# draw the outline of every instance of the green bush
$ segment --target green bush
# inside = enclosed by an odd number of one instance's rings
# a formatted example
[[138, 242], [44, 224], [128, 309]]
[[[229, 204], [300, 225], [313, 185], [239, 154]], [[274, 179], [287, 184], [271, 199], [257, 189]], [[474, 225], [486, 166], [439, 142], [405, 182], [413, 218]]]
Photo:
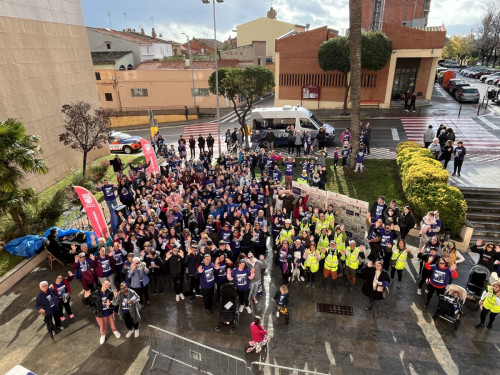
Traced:
[[52, 220], [56, 219], [65, 211], [67, 207], [68, 199], [65, 189], [59, 189], [49, 200], [42, 202], [40, 202], [38, 215], [40, 219], [47, 220]]
[[445, 226], [449, 227], [453, 234], [458, 234], [466, 218], [467, 206], [466, 202], [462, 194], [458, 188], [443, 184], [428, 184], [412, 188], [412, 194], [407, 196], [416, 214], [422, 217], [430, 211], [437, 210], [440, 212], [440, 217]]
[[422, 146], [416, 142], [408, 141], [406, 142], [402, 142], [397, 145], [396, 150], [397, 155], [399, 156], [400, 152], [408, 148], [413, 149], [418, 148], [416, 149], [422, 148]]
[[453, 234], [458, 234], [465, 220], [467, 206], [464, 198], [461, 192], [457, 188], [448, 186], [449, 175], [448, 171], [443, 168], [440, 162], [436, 160], [428, 149], [421, 148], [420, 145], [414, 142], [402, 142], [397, 147], [397, 163], [401, 178], [403, 189], [416, 214], [423, 217], [428, 211], [439, 210], [441, 214], [440, 217], [445, 226], [450, 227]]

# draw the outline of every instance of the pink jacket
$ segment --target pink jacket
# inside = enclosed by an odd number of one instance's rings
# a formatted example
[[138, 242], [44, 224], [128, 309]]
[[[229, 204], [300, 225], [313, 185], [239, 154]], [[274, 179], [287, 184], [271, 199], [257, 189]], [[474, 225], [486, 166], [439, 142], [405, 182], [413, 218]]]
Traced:
[[255, 322], [252, 322], [250, 328], [251, 328], [251, 332], [252, 340], [259, 343], [263, 341], [265, 336], [267, 333], [267, 332], [262, 325], [256, 325]]

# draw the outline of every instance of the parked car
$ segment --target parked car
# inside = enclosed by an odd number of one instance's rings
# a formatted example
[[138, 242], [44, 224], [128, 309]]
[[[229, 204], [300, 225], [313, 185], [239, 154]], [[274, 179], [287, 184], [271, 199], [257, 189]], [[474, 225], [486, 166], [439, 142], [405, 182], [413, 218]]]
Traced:
[[494, 80], [500, 78], [500, 72], [496, 72], [488, 75], [484, 75], [479, 79], [483, 82], [488, 84], [492, 84]]
[[455, 98], [459, 103], [466, 102], [471, 102], [478, 103], [480, 98], [480, 94], [477, 88], [468, 86], [464, 86], [466, 87], [462, 87], [455, 91]]
[[470, 84], [463, 80], [458, 80], [460, 81], [455, 81], [450, 84], [448, 90], [449, 93], [453, 96], [456, 90], [460, 88], [461, 87], [470, 86]]
[[496, 79], [492, 82], [493, 87], [494, 86], [500, 87], [500, 77]]
[[449, 80], [447, 81], [449, 82], [446, 82], [444, 89], [449, 92], [450, 85], [454, 82], [464, 81], [465, 82], [463, 79], [457, 78], [453, 78]]
[[123, 152], [129, 154], [135, 151], [141, 150], [141, 146], [140, 141], [141, 137], [136, 136], [132, 136], [128, 134], [116, 131], [111, 131], [108, 135], [108, 141], [111, 152]]
[[491, 74], [491, 73], [495, 71], [491, 69], [482, 69], [470, 75], [472, 79], [473, 78], [478, 79], [485, 75]]

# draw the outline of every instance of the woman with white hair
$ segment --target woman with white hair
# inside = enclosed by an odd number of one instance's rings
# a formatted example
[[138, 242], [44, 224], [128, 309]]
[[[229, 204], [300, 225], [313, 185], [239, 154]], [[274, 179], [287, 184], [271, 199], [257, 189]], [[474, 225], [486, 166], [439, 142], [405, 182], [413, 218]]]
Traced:
[[143, 300], [149, 305], [151, 304], [148, 291], [148, 285], [150, 280], [148, 276], [150, 270], [147, 268], [146, 263], [142, 262], [139, 257], [134, 257], [131, 264], [128, 272], [129, 284], [130, 288], [134, 290], [141, 298]]
[[58, 298], [56, 293], [53, 289], [49, 288], [49, 285], [47, 281], [43, 281], [39, 283], [40, 291], [37, 296], [35, 305], [37, 310], [39, 314], [44, 315], [44, 321], [47, 327], [50, 336], [54, 341], [55, 329], [65, 329], [62, 325], [59, 313]]
[[434, 138], [432, 143], [430, 144], [428, 148], [431, 152], [436, 160], [439, 156], [441, 152], [441, 147], [439, 143], [439, 139], [438, 138]]

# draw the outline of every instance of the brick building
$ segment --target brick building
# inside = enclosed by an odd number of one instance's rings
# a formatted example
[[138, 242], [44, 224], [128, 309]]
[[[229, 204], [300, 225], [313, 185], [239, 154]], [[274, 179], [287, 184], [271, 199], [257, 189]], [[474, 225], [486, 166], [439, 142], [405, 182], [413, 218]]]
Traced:
[[[389, 108], [392, 97], [407, 90], [416, 92], [419, 99], [431, 100], [436, 67], [444, 45], [446, 32], [443, 27], [419, 29], [384, 23], [381, 30], [393, 41], [393, 52], [387, 65], [380, 71], [362, 71], [361, 101], [377, 101], [381, 108]], [[323, 71], [317, 61], [318, 51], [321, 43], [335, 36], [334, 32], [326, 27], [320, 28], [276, 40], [276, 97], [275, 102], [277, 106], [301, 104], [308, 108], [342, 108], [345, 94], [345, 78], [341, 72], [329, 71]], [[319, 100], [301, 100], [302, 87], [308, 85], [319, 86], [320, 91]]]
[[362, 28], [366, 30], [381, 30], [382, 23], [394, 23], [405, 26], [425, 27], [427, 24], [431, 0], [362, 0]]

